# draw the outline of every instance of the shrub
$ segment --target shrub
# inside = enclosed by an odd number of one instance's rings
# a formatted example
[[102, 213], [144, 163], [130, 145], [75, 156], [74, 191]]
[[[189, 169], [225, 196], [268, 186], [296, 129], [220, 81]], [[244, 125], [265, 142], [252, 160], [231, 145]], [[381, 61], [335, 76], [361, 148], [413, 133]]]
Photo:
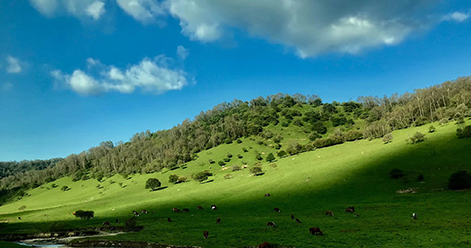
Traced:
[[178, 183], [185, 182], [187, 179], [187, 177], [183, 176], [179, 177], [178, 178]]
[[232, 154], [228, 152], [227, 155], [228, 158], [232, 158], [233, 155]]
[[232, 177], [233, 179], [232, 174], [225, 174], [224, 177], [224, 179], [232, 179]]
[[289, 125], [290, 124], [286, 121], [281, 121], [280, 123], [282, 127], [288, 127]]
[[255, 157], [257, 160], [261, 160], [264, 158], [259, 154], [257, 153]]
[[407, 141], [411, 143], [411, 144], [415, 144], [421, 142], [425, 140], [425, 135], [420, 132], [416, 132], [415, 134], [409, 137], [410, 138], [405, 141]]
[[448, 123], [448, 119], [447, 118], [444, 118], [440, 119], [439, 123], [440, 125], [444, 125]]
[[266, 156], [266, 161], [271, 162], [274, 160], [275, 160], [275, 155], [274, 157], [273, 153], [269, 153], [267, 157]]
[[277, 142], [274, 146], [275, 149], [279, 150], [281, 147], [282, 146], [278, 143]]
[[224, 166], [225, 165], [224, 161], [218, 161], [219, 166]]
[[133, 217], [125, 221], [125, 228], [128, 230], [134, 229], [135, 228], [137, 224], [137, 220], [136, 217]]
[[312, 124], [312, 131], [315, 131], [320, 134], [325, 134], [327, 132], [327, 128], [324, 125], [322, 121], [317, 121]]
[[240, 154], [239, 154], [236, 156], [240, 159], [244, 157]]
[[75, 217], [82, 218], [80, 219], [85, 219], [89, 220], [90, 218], [94, 218], [94, 211], [86, 211], [82, 210], [79, 210], [75, 211]]
[[396, 169], [393, 169], [388, 173], [390, 178], [394, 179], [398, 179], [403, 177], [404, 175], [403, 171], [399, 169], [395, 168]]
[[299, 126], [299, 127], [303, 126], [303, 122], [302, 122], [301, 118], [300, 118], [296, 117], [298, 118], [294, 118], [293, 123], [292, 121], [293, 125]]
[[280, 150], [277, 155], [279, 158], [284, 158], [282, 157], [286, 156], [286, 152], [284, 150]]
[[223, 161], [227, 163], [228, 161], [229, 163], [231, 159], [229, 158], [224, 158]]
[[471, 125], [469, 125], [463, 128], [464, 129], [458, 128], [457, 130], [457, 134], [458, 138], [462, 138], [471, 137]]
[[244, 147], [242, 148], [243, 152], [248, 152], [248, 149]]
[[471, 188], [471, 175], [468, 174], [467, 171], [460, 171], [453, 173], [450, 177], [448, 183], [448, 188], [452, 190], [456, 190], [465, 189]]
[[251, 173], [257, 175], [261, 173], [262, 173], [262, 167], [260, 166], [255, 166], [251, 168], [250, 171]]
[[258, 146], [259, 145], [263, 145], [265, 143], [262, 141], [257, 141]]
[[418, 182], [420, 182], [424, 181], [424, 175], [421, 173], [420, 172], [417, 176], [417, 178], [416, 178]]
[[58, 185], [54, 183], [50, 186], [53, 188], [57, 188], [58, 186]]
[[432, 133], [436, 131], [436, 130], [435, 126], [432, 125], [428, 127], [430, 128], [428, 129], [429, 133]]
[[178, 180], [179, 176], [175, 174], [171, 175], [169, 177], [169, 183], [171, 183], [175, 184]]
[[385, 144], [392, 142], [393, 138], [394, 138], [392, 134], [390, 133], [386, 134], [385, 134], [382, 139], [382, 140], [384, 143]]
[[239, 171], [241, 169], [240, 166], [236, 165], [233, 165], [232, 167], [232, 171]]
[[231, 144], [232, 143], [232, 139], [228, 138], [226, 138], [225, 141], [226, 144]]
[[270, 163], [270, 165], [269, 163], [270, 167], [275, 168], [277, 167], [277, 164], [275, 163]]
[[351, 130], [347, 132], [344, 135], [346, 141], [350, 141], [359, 140], [363, 138], [363, 132], [358, 130]]
[[212, 174], [205, 171], [204, 172], [200, 172], [194, 175], [194, 179], [200, 182], [200, 183], [208, 179], [208, 176], [212, 175]]
[[161, 186], [161, 182], [156, 178], [149, 178], [146, 182], [145, 189], [149, 189], [150, 188], [151, 190], [155, 190], [155, 189], [160, 187]]
[[273, 139], [274, 142], [276, 143], [280, 143], [283, 138], [279, 133], [278, 135], [276, 135]]
[[301, 151], [302, 147], [299, 143], [295, 142], [291, 142], [286, 150], [286, 152], [290, 154], [291, 155], [293, 155], [299, 153]]
[[210, 159], [208, 160], [209, 164], [214, 164], [216, 162], [211, 159]]
[[24, 210], [26, 207], [26, 205], [22, 205], [22, 206], [17, 209], [21, 211]]
[[315, 131], [311, 133], [308, 135], [309, 140], [313, 141], [317, 139], [322, 137], [320, 134]]
[[60, 189], [63, 191], [66, 191], [70, 189], [68, 186], [64, 186]]
[[236, 141], [238, 144], [242, 143], [242, 140], [241, 139], [237, 139]]
[[370, 140], [377, 138], [383, 137], [386, 134], [390, 132], [390, 126], [384, 121], [374, 121], [366, 126], [363, 134], [365, 138], [367, 138]]

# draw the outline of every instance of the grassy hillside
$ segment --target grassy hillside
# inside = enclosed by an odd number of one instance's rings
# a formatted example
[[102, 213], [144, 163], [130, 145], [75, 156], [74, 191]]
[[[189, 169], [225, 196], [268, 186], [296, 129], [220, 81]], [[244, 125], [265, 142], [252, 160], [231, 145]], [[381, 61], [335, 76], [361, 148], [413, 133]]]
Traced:
[[[240, 143], [225, 144], [199, 153], [197, 159], [188, 163], [186, 168], [141, 175], [133, 175], [127, 178], [117, 175], [99, 182], [93, 179], [73, 182], [70, 178], [63, 178], [28, 191], [28, 195], [19, 200], [0, 207], [0, 233], [45, 231], [51, 229], [101, 225], [104, 220], [112, 221], [117, 218], [123, 221], [132, 216], [132, 211], [145, 209], [152, 213], [141, 215], [137, 224], [146, 227], [140, 232], [116, 236], [109, 239], [133, 240], [208, 247], [239, 247], [259, 244], [265, 241], [286, 246], [307, 247], [319, 246], [334, 247], [386, 246], [391, 247], [467, 247], [471, 244], [469, 207], [471, 203], [470, 191], [445, 191], [448, 178], [453, 172], [471, 168], [471, 139], [457, 139], [456, 134], [457, 126], [452, 123], [442, 126], [432, 123], [439, 128], [433, 133], [428, 133], [428, 125], [391, 132], [394, 138], [392, 143], [385, 144], [379, 139], [371, 141], [359, 140], [275, 160], [276, 168], [263, 160], [264, 175], [255, 177], [248, 171], [255, 162], [255, 150], [265, 158], [268, 153], [276, 151], [267, 140], [267, 146], [258, 144], [258, 140], [247, 138]], [[174, 185], [167, 182], [170, 174], [189, 177], [204, 170], [208, 170], [215, 175], [203, 184], [194, 180]], [[283, 132], [285, 138], [282, 142], [283, 147], [293, 140], [305, 139], [299, 132], [287, 130], [272, 126], [273, 133]], [[96, 218], [87, 222], [78, 220], [71, 213], [79, 209], [95, 211]], [[146, 180], [151, 177], [159, 179], [166, 188], [152, 192], [144, 189]], [[416, 144], [407, 144], [405, 140], [418, 131], [426, 134], [426, 141]], [[401, 179], [389, 179], [388, 172], [395, 168], [403, 170], [407, 175]], [[313, 226], [320, 227], [325, 236], [311, 236], [307, 229]], [[234, 155], [224, 169], [216, 163], [227, 156], [228, 152]], [[247, 162], [248, 168], [233, 172], [229, 167]], [[190, 213], [173, 213], [172, 208], [190, 208]], [[395, 191], [414, 188], [417, 193], [400, 194]], [[279, 226], [275, 229], [266, 227], [267, 221], [273, 221]], [[345, 213], [344, 209], [354, 205], [356, 214]], [[210, 239], [203, 239], [203, 230], [209, 230]], [[292, 213], [302, 222], [298, 224], [290, 218]], [[423, 183], [415, 179], [421, 172], [424, 177]], [[334, 211], [335, 217], [325, 216], [327, 210]], [[212, 204], [219, 206], [217, 212], [209, 209]], [[418, 220], [410, 219], [413, 212], [418, 213]], [[61, 192], [61, 187], [66, 185], [72, 189]], [[280, 214], [273, 211], [274, 207], [281, 208]], [[225, 179], [225, 174], [231, 174], [231, 179]], [[216, 224], [216, 218], [221, 218], [221, 224]], [[270, 193], [272, 197], [264, 197], [264, 193]], [[210, 165], [209, 158], [217, 162]], [[202, 206], [204, 210], [197, 210], [196, 206]], [[172, 223], [167, 222], [168, 217], [172, 218]], [[239, 159], [236, 154], [240, 154], [244, 157]], [[244, 146], [249, 152], [242, 152]]]

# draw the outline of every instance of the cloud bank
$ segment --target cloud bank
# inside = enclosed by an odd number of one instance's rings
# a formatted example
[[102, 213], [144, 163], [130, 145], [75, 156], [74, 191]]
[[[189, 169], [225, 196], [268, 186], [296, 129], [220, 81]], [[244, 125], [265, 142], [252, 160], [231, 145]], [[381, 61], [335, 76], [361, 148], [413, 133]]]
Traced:
[[[161, 94], [171, 90], [179, 90], [193, 81], [186, 72], [179, 68], [173, 66], [173, 59], [161, 55], [152, 59], [148, 58], [144, 58], [137, 64], [130, 66], [126, 69], [120, 69], [114, 66], [103, 65], [97, 60], [91, 58], [87, 59], [87, 72], [77, 69], [71, 74], [66, 74], [59, 70], [51, 71], [51, 74], [59, 84], [68, 88], [79, 94], [84, 96], [97, 95], [109, 92], [117, 92], [126, 94], [133, 93], [137, 88], [143, 92], [155, 94]], [[91, 72], [96, 69], [100, 72], [94, 77]]]
[[39, 12], [43, 15], [48, 17], [52, 17], [59, 13], [66, 13], [70, 15], [74, 16], [78, 18], [88, 17], [94, 20], [99, 20], [102, 15], [105, 14], [105, 0], [30, 0], [31, 5]]
[[19, 59], [11, 56], [8, 56], [7, 59], [8, 65], [6, 69], [7, 72], [13, 74], [21, 72], [22, 68], [20, 64], [20, 63]]

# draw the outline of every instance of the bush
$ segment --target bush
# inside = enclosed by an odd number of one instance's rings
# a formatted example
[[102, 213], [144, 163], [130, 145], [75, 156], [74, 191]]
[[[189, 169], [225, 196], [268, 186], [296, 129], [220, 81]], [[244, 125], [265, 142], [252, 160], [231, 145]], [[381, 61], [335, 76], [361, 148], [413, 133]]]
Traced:
[[231, 144], [233, 142], [232, 139], [228, 138], [226, 138], [225, 141], [226, 144]]
[[425, 140], [425, 135], [420, 132], [416, 132], [415, 134], [409, 137], [410, 138], [405, 141], [407, 141], [411, 143], [411, 144], [415, 144], [421, 142]]
[[312, 124], [312, 131], [315, 131], [320, 134], [324, 134], [327, 133], [327, 129], [324, 125], [322, 121], [317, 121]]
[[151, 190], [155, 190], [155, 189], [160, 187], [161, 186], [161, 182], [156, 178], [149, 178], [146, 182], [145, 189], [149, 189], [150, 188]]
[[206, 171], [202, 171], [204, 172], [200, 172], [194, 175], [194, 179], [200, 182], [200, 183], [208, 179], [208, 176], [211, 176], [212, 174]]
[[240, 154], [239, 154], [236, 156], [240, 159], [244, 157]]
[[239, 171], [241, 169], [240, 166], [236, 165], [233, 165], [232, 167], [232, 171]]
[[275, 168], [277, 167], [277, 164], [275, 163], [270, 163], [270, 165], [269, 163], [270, 167]]
[[282, 127], [288, 127], [289, 125], [290, 124], [286, 121], [281, 121], [280, 123]]
[[68, 191], [70, 188], [68, 186], [64, 186], [60, 189], [63, 191]]
[[282, 157], [286, 156], [286, 152], [284, 150], [280, 150], [277, 155], [279, 158], [284, 158]]
[[231, 159], [229, 158], [224, 158], [223, 161], [227, 163], [228, 161], [229, 163]]
[[393, 169], [388, 173], [390, 178], [394, 179], [398, 179], [403, 177], [404, 175], [403, 171], [399, 169], [395, 168], [396, 169]]
[[80, 219], [85, 219], [89, 220], [90, 218], [94, 218], [94, 211], [86, 211], [82, 210], [78, 210], [74, 212], [75, 217], [82, 218]]
[[225, 165], [224, 161], [218, 161], [218, 165], [220, 166], [224, 166]]
[[274, 148], [278, 150], [281, 149], [281, 145], [278, 143], [277, 142], [274, 146]]
[[394, 138], [392, 134], [391, 133], [387, 133], [389, 134], [384, 135], [382, 139], [382, 140], [384, 143], [385, 144], [392, 142], [393, 138]]
[[350, 141], [359, 140], [363, 138], [363, 132], [358, 130], [350, 130], [344, 134], [345, 138], [346, 141]]
[[436, 131], [436, 130], [435, 126], [432, 125], [428, 127], [430, 128], [428, 129], [429, 133], [432, 133]]
[[266, 161], [271, 162], [274, 160], [275, 160], [275, 155], [274, 157], [273, 153], [269, 153], [267, 157], [266, 156]]
[[468, 174], [467, 171], [460, 171], [453, 173], [450, 177], [448, 183], [448, 188], [452, 190], [458, 190], [471, 188], [471, 175]]
[[209, 164], [214, 164], [216, 162], [211, 159], [210, 159], [208, 160]]
[[448, 119], [447, 118], [444, 118], [440, 119], [439, 123], [440, 125], [444, 125], [448, 123]]
[[21, 211], [24, 210], [26, 207], [26, 205], [22, 205], [22, 206], [17, 209]]
[[424, 181], [424, 175], [421, 173], [420, 172], [417, 176], [417, 178], [416, 178], [418, 182], [420, 182]]
[[250, 171], [252, 173], [256, 175], [257, 175], [261, 173], [262, 173], [262, 167], [260, 166], [255, 166], [251, 168]]
[[183, 176], [179, 177], [178, 178], [178, 183], [185, 182], [187, 179], [187, 177]]
[[169, 177], [169, 183], [173, 183], [173, 184], [177, 183], [179, 176], [175, 174], [171, 175]]
[[464, 138], [471, 137], [471, 125], [469, 125], [463, 128], [464, 129], [458, 128], [457, 130], [457, 134], [458, 138]]
[[243, 152], [248, 152], [248, 149], [244, 147], [242, 148]]
[[279, 133], [278, 135], [276, 135], [273, 139], [274, 142], [276, 143], [280, 143], [283, 138]]
[[232, 154], [228, 152], [227, 155], [228, 158], [232, 158], [233, 155]]
[[255, 157], [257, 160], [261, 160], [264, 158], [259, 154], [257, 153]]
[[242, 143], [242, 140], [241, 139], [237, 139], [236, 141], [238, 144]]
[[299, 126], [299, 127], [303, 126], [303, 122], [302, 122], [301, 118], [294, 118], [293, 123], [292, 121], [293, 125]]
[[136, 217], [133, 217], [125, 221], [125, 227], [127, 230], [131, 230], [135, 228], [137, 224], [137, 220]]
[[315, 131], [311, 133], [308, 135], [309, 140], [313, 141], [317, 139], [322, 137], [320, 134]]
[[232, 177], [233, 179], [232, 174], [225, 174], [224, 177], [224, 179], [232, 179]]

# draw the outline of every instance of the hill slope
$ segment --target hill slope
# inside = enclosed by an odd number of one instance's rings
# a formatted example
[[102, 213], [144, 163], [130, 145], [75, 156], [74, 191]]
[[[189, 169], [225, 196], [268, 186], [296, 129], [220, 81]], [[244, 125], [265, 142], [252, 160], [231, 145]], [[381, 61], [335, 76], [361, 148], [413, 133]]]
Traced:
[[[0, 207], [1, 232], [35, 232], [53, 227], [70, 228], [78, 226], [97, 226], [106, 220], [111, 221], [117, 218], [123, 220], [130, 218], [133, 210], [147, 209], [150, 213], [139, 216], [138, 224], [146, 227], [142, 232], [122, 235], [112, 238], [123, 240], [139, 240], [172, 244], [195, 245], [206, 247], [237, 247], [260, 244], [265, 241], [281, 245], [301, 247], [323, 246], [334, 247], [378, 246], [401, 247], [435, 246], [439, 247], [468, 246], [471, 241], [468, 225], [471, 217], [467, 214], [471, 200], [469, 191], [444, 191], [449, 176], [456, 171], [471, 168], [470, 152], [471, 139], [457, 139], [456, 134], [456, 125], [449, 123], [443, 126], [433, 122], [438, 127], [436, 133], [427, 133], [428, 126], [393, 131], [393, 142], [385, 145], [379, 140], [359, 140], [283, 158], [276, 161], [276, 167], [264, 161], [262, 167], [265, 175], [255, 177], [248, 171], [255, 162], [255, 150], [263, 156], [276, 150], [249, 138], [242, 138], [242, 143], [225, 144], [198, 153], [197, 159], [187, 163], [187, 167], [150, 174], [136, 175], [126, 179], [121, 176], [115, 176], [98, 181], [93, 179], [72, 182], [71, 178], [62, 178], [29, 191], [22, 199]], [[167, 182], [170, 174], [188, 177], [206, 169], [215, 174], [204, 184], [194, 180], [174, 185]], [[218, 161], [226, 157], [228, 152], [234, 155], [227, 167], [247, 161], [249, 168], [234, 172], [214, 164], [207, 164], [208, 158]], [[79, 209], [94, 210], [96, 218], [87, 222], [78, 220], [69, 213]], [[166, 188], [152, 192], [144, 189], [147, 178], [158, 178]], [[404, 141], [417, 131], [426, 133], [426, 141], [411, 145]], [[388, 174], [394, 167], [403, 170], [407, 175], [402, 179], [389, 179]], [[325, 236], [311, 236], [307, 229], [313, 226], [320, 227]], [[399, 194], [395, 191], [414, 188], [417, 194]], [[190, 208], [190, 213], [173, 213], [172, 208]], [[345, 213], [344, 208], [354, 205], [357, 215]], [[266, 227], [267, 221], [273, 221], [279, 226], [275, 229]], [[210, 239], [203, 239], [202, 230], [210, 230]], [[416, 176], [421, 173], [425, 176], [423, 182], [416, 181]], [[292, 213], [302, 222], [298, 224], [290, 218]], [[327, 210], [334, 211], [335, 217], [325, 216]], [[219, 207], [217, 211], [208, 210], [213, 203]], [[410, 220], [413, 212], [418, 213], [418, 220]], [[59, 190], [65, 185], [72, 189], [66, 191]], [[274, 207], [281, 208], [280, 214], [273, 211]], [[225, 174], [232, 174], [232, 179], [225, 179]], [[197, 210], [195, 206], [203, 206], [204, 210]], [[221, 218], [221, 224], [216, 224], [216, 218]], [[265, 193], [270, 193], [272, 197], [263, 197]], [[248, 152], [244, 153], [241, 147], [246, 147]], [[242, 159], [236, 158], [238, 153], [242, 155]], [[167, 222], [168, 217], [172, 218], [172, 223]], [[53, 183], [59, 187], [53, 188]]]

